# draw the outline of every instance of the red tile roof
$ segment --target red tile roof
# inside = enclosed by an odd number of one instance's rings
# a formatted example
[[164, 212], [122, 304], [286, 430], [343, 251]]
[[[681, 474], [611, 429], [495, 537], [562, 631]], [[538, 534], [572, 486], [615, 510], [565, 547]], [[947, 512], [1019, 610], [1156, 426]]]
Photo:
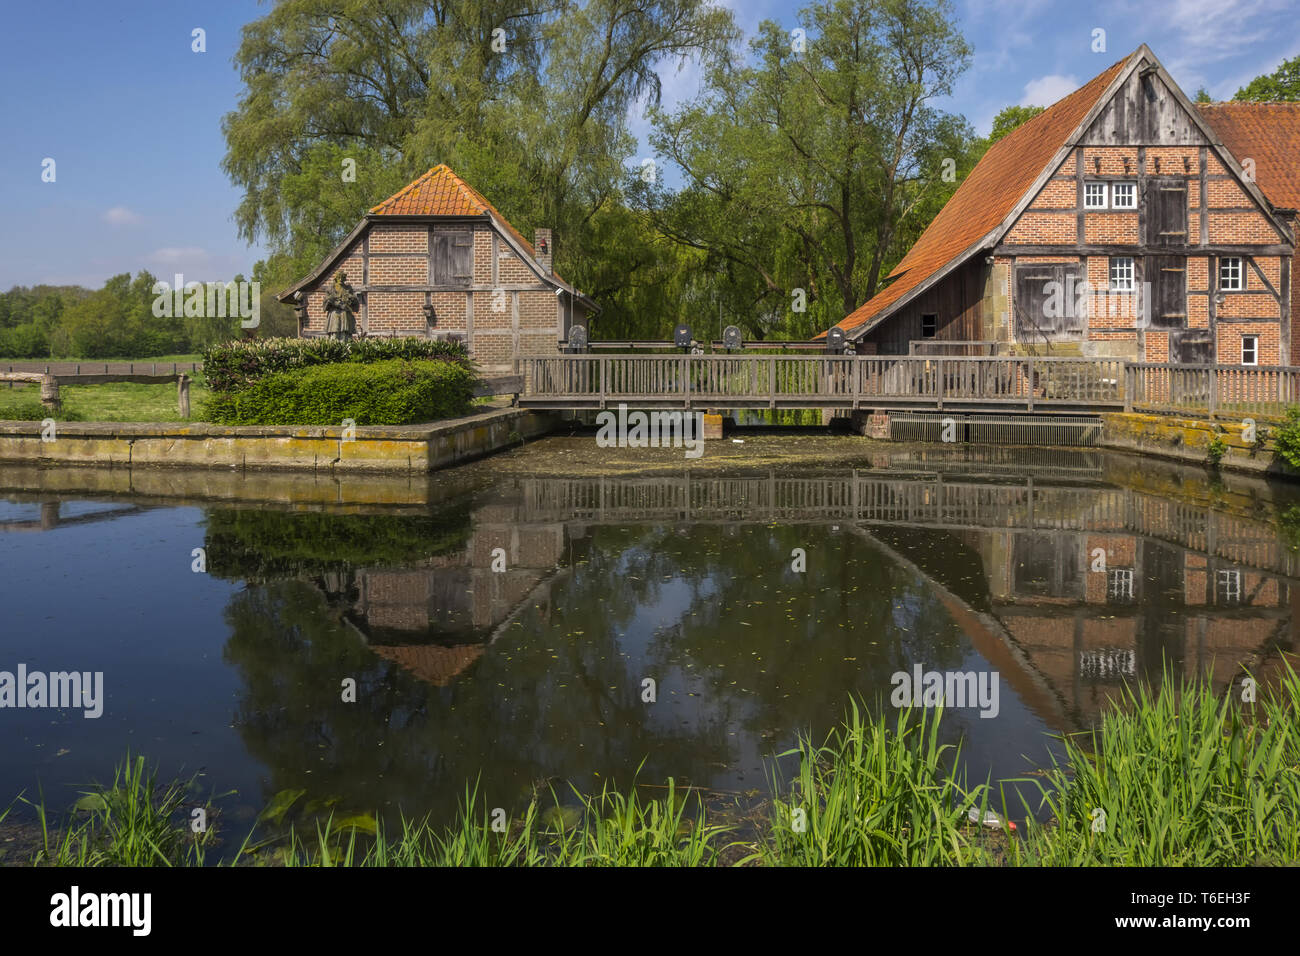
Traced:
[[433, 168], [392, 196], [369, 210], [374, 215], [429, 216], [472, 216], [489, 215], [511, 234], [527, 251], [530, 256], [536, 256], [534, 248], [485, 197], [444, 164]]
[[1226, 102], [1197, 105], [1203, 117], [1218, 135], [1228, 150], [1240, 163], [1249, 158], [1255, 161], [1255, 183], [1274, 206], [1289, 209], [1300, 209], [1300, 102]]
[[[535, 263], [537, 255], [533, 245], [481, 194], [456, 174], [445, 163], [431, 169], [398, 192], [369, 210], [372, 216], [468, 217], [485, 216], [493, 220], [500, 230], [508, 234]], [[350, 246], [365, 224], [365, 220], [333, 251], [316, 270], [276, 296], [282, 301], [288, 301], [294, 293], [319, 278]], [[585, 302], [596, 312], [600, 309], [585, 294], [570, 285], [553, 269], [549, 277]]]
[[1067, 141], [1131, 58], [1127, 57], [993, 144], [889, 276], [894, 281], [838, 324], [847, 331], [881, 321], [887, 309], [964, 253], [976, 251], [972, 248], [1004, 221]]

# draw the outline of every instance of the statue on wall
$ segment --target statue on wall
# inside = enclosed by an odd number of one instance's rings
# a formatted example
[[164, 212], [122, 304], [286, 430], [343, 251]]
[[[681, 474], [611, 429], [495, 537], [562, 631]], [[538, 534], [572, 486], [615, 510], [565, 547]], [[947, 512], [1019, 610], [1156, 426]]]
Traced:
[[349, 283], [345, 272], [341, 271], [335, 274], [332, 287], [324, 301], [324, 309], [326, 313], [325, 334], [340, 341], [349, 341], [356, 332], [355, 314], [359, 306], [359, 298]]

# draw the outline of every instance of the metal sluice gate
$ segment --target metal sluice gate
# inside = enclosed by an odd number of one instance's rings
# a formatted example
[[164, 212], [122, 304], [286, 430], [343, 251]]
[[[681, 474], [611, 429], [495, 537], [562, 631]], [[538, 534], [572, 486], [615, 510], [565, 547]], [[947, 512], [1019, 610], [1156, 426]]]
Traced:
[[891, 412], [889, 420], [889, 436], [891, 441], [908, 442], [947, 442], [968, 444], [1019, 445], [1098, 446], [1103, 422], [1098, 416], [1037, 414], [1031, 415], [999, 415]]

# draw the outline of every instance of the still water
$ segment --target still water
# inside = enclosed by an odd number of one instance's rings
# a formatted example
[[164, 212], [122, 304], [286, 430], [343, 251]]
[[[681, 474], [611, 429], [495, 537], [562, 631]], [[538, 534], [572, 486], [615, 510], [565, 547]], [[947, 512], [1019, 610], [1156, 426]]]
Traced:
[[107, 779], [126, 752], [147, 754], [167, 776], [196, 774], [236, 822], [249, 819], [280, 791], [301, 790], [341, 811], [451, 814], [473, 780], [489, 806], [517, 808], [538, 784], [592, 788], [675, 781], [725, 793], [762, 792], [801, 731], [821, 737], [840, 719], [851, 694], [887, 708], [899, 673], [964, 671], [996, 678], [996, 709], [950, 709], [943, 720], [972, 780], [1014, 778], [1050, 759], [1053, 733], [1089, 728], [1127, 680], [1158, 681], [1163, 671], [1229, 692], [1247, 669], [1266, 678], [1295, 645], [1296, 497], [1289, 488], [1097, 452], [897, 450], [861, 458], [860, 443], [838, 438], [833, 457], [779, 436], [753, 439], [719, 468], [658, 459], [647, 473], [629, 450], [621, 468], [597, 470], [590, 437], [556, 438], [440, 475], [403, 479], [0, 468], [1, 670], [103, 672], [103, 716], [89, 720], [78, 710], [0, 708], [0, 798], [41, 790], [52, 807], [67, 806], [87, 782]]

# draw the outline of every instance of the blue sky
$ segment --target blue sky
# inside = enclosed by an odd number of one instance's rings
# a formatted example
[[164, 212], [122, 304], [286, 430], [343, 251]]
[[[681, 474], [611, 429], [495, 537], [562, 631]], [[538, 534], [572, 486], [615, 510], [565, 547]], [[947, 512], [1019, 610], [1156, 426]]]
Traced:
[[[0, 153], [0, 204], [8, 226], [0, 236], [0, 289], [46, 282], [99, 286], [109, 275], [146, 268], [164, 279], [179, 271], [189, 280], [225, 279], [247, 272], [266, 251], [239, 240], [232, 216], [240, 195], [219, 169], [224, 150], [219, 121], [235, 104], [241, 88], [232, 63], [242, 25], [265, 13], [266, 4], [248, 0], [47, 0], [39, 4], [11, 4], [6, 11], [6, 53], [0, 60], [0, 87], [9, 141]], [[995, 114], [1008, 103], [1051, 103], [1146, 41], [1190, 95], [1203, 84], [1216, 99], [1228, 98], [1251, 78], [1300, 53], [1296, 0], [1112, 0], [1091, 4], [1043, 0], [953, 0], [958, 23], [974, 50], [973, 62], [944, 108], [963, 113], [983, 133]], [[725, 0], [748, 35], [763, 18], [797, 26], [801, 3], [788, 0]], [[667, 104], [698, 92], [698, 70], [667, 62], [662, 68]], [[206, 30], [206, 53], [191, 52], [191, 30]], [[41, 182], [42, 160], [56, 160], [56, 182]], [[1091, 52], [1093, 29], [1106, 30], [1106, 52]]]

